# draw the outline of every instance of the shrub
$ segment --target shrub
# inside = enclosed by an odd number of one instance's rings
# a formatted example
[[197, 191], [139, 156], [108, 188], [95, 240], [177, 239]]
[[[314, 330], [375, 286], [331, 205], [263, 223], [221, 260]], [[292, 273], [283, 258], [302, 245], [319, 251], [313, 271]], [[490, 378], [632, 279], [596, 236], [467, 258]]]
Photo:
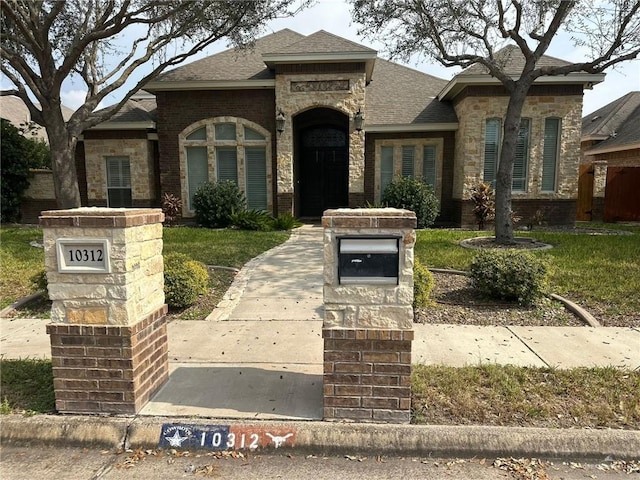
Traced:
[[46, 298], [48, 299], [48, 284], [47, 277], [45, 269], [41, 269], [41, 270], [30, 277], [30, 281], [33, 288], [36, 292], [43, 291]]
[[431, 292], [434, 286], [434, 279], [432, 273], [419, 261], [417, 257], [414, 257], [414, 266], [413, 270], [414, 278], [414, 294], [413, 307], [416, 308], [426, 307], [432, 303], [430, 299]]
[[178, 219], [180, 215], [182, 208], [182, 203], [181, 199], [174, 195], [170, 193], [165, 193], [162, 198], [162, 211], [164, 214], [167, 225], [173, 225]]
[[279, 215], [273, 219], [273, 230], [286, 231], [291, 230], [302, 225], [292, 214], [287, 212]]
[[545, 295], [547, 272], [547, 268], [543, 261], [528, 252], [509, 250], [488, 250], [481, 252], [474, 257], [471, 264], [470, 271], [473, 286], [489, 297], [516, 301], [523, 305], [529, 305]]
[[492, 220], [495, 216], [495, 197], [493, 189], [489, 183], [480, 182], [471, 189], [470, 199], [474, 205], [473, 210], [479, 230], [484, 230], [487, 221]]
[[231, 224], [236, 227], [242, 230], [267, 231], [273, 229], [273, 218], [267, 211], [251, 209], [252, 210], [244, 210], [232, 213], [231, 216]]
[[407, 177], [402, 177], [396, 179], [387, 186], [383, 192], [382, 201], [386, 206], [406, 209], [415, 212], [417, 219], [417, 224], [418, 228], [426, 228], [432, 225], [438, 213], [439, 209], [438, 201], [431, 186], [418, 179]]
[[225, 227], [231, 225], [232, 221], [231, 215], [235, 212], [240, 212], [245, 210], [246, 200], [245, 196], [240, 191], [236, 183], [232, 181], [223, 181], [221, 182], [209, 182], [200, 187], [194, 195], [193, 204], [196, 216], [196, 221], [201, 225], [208, 228]]
[[194, 303], [199, 295], [206, 293], [208, 287], [209, 277], [206, 266], [200, 262], [190, 259], [187, 255], [180, 253], [173, 252], [164, 256], [164, 283], [165, 301], [169, 306], [181, 308], [186, 307]]

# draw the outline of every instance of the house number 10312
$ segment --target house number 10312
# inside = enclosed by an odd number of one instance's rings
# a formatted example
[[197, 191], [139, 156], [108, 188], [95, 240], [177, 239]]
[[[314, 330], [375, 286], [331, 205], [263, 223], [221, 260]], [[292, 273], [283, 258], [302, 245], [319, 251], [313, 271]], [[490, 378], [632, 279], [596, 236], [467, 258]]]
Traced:
[[72, 249], [68, 250], [69, 260], [70, 263], [77, 262], [102, 262], [104, 257], [104, 251], [101, 249], [89, 249], [85, 248], [83, 249]]
[[58, 271], [62, 273], [110, 273], [109, 250], [109, 243], [107, 239], [81, 239], [76, 238], [72, 239], [56, 239], [58, 267]]

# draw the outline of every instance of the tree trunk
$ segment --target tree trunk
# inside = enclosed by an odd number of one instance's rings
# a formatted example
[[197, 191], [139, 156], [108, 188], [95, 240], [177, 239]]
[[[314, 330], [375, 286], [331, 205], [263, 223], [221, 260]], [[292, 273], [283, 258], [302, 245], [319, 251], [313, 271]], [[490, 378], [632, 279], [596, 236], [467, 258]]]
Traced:
[[503, 138], [496, 180], [495, 197], [495, 241], [499, 244], [510, 244], [514, 242], [513, 224], [511, 219], [512, 185], [514, 161], [522, 111], [531, 82], [524, 82], [520, 80], [511, 94], [504, 121]]
[[54, 187], [58, 209], [66, 209], [81, 207], [81, 201], [78, 184], [75, 160], [75, 150], [77, 142], [74, 137], [70, 137], [63, 125], [63, 128], [52, 132], [48, 129], [52, 166]]

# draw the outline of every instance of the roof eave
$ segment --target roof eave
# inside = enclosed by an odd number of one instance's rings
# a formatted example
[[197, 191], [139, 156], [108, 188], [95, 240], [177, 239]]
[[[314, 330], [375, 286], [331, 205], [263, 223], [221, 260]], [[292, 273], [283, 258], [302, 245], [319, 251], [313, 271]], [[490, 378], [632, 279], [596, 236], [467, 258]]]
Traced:
[[191, 81], [187, 80], [177, 81], [152, 81], [145, 85], [144, 89], [151, 92], [164, 91], [199, 90], [227, 90], [250, 89], [275, 89], [275, 79], [264, 79], [262, 80], [221, 80]]
[[364, 130], [365, 133], [381, 133], [404, 132], [421, 132], [444, 131], [454, 131], [458, 130], [459, 123], [431, 123], [409, 124], [381, 124], [365, 125]]
[[107, 121], [94, 126], [89, 128], [88, 130], [141, 130], [156, 129], [156, 123], [151, 121], [137, 122], [127, 122]]
[[595, 147], [585, 151], [585, 155], [595, 155], [608, 153], [620, 151], [624, 151], [636, 149], [640, 149], [640, 141], [632, 143], [601, 148]]
[[[451, 79], [438, 95], [438, 100], [450, 100], [454, 98], [466, 87], [474, 85], [498, 85], [503, 84], [498, 79], [487, 74], [474, 74], [472, 75], [458, 75]], [[580, 72], [576, 72], [565, 75], [549, 75], [538, 77], [533, 84], [583, 84], [583, 88], [590, 89], [595, 85], [605, 80], [605, 74], [592, 74]], [[519, 75], [511, 75], [512, 80], [518, 80]]]

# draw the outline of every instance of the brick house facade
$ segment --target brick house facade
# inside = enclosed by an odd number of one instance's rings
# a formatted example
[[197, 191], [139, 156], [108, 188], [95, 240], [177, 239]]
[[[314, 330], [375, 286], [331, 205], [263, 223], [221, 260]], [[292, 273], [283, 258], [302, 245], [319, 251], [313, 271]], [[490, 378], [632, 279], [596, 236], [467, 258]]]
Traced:
[[[468, 189], [481, 180], [491, 181], [491, 166], [498, 154], [501, 121], [505, 114], [508, 96], [497, 80], [474, 66], [447, 81], [377, 57], [377, 51], [323, 31], [305, 36], [286, 29], [258, 39], [248, 51], [228, 50], [164, 73], [151, 82], [112, 119], [86, 132], [77, 153], [83, 204], [101, 206], [158, 206], [165, 192], [182, 198], [184, 222], [194, 217], [190, 199], [202, 182], [232, 179], [246, 195], [250, 207], [307, 218], [319, 218], [326, 209], [379, 203], [384, 187], [398, 175], [419, 176], [434, 187], [440, 206], [439, 225], [474, 225]], [[521, 182], [514, 190], [514, 210], [524, 218], [544, 209], [548, 223], [566, 224], [575, 221], [583, 87], [602, 81], [603, 75], [573, 74], [561, 77], [545, 77], [531, 89], [525, 104], [519, 163]], [[510, 46], [500, 52], [509, 55], [515, 72], [521, 67]], [[539, 62], [564, 63], [548, 56]]]

